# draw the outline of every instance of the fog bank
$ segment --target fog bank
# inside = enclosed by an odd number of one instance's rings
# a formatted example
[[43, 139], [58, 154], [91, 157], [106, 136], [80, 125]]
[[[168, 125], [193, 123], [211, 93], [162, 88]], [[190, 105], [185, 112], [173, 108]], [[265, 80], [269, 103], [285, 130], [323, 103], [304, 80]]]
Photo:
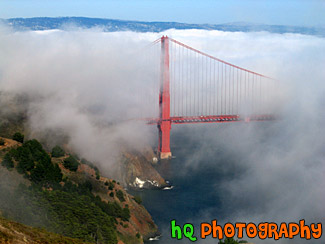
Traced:
[[[242, 174], [215, 187], [217, 193], [223, 192], [225, 207], [235, 210], [228, 220], [233, 222], [242, 221], [291, 221], [295, 222], [305, 218], [307, 222], [324, 221], [325, 215], [325, 176], [324, 150], [325, 140], [324, 126], [325, 84], [325, 39], [316, 37], [296, 34], [271, 34], [266, 32], [250, 33], [194, 30], [172, 30], [162, 33], [139, 33], [125, 32], [105, 33], [98, 30], [83, 30], [28, 32], [15, 32], [1, 27], [0, 36], [0, 90], [12, 94], [25, 94], [29, 103], [24, 104], [27, 111], [27, 125], [31, 137], [41, 137], [45, 132], [54, 131], [51, 135], [66, 135], [68, 145], [82, 156], [97, 163], [107, 172], [111, 171], [121, 150], [126, 147], [140, 149], [146, 145], [156, 146], [157, 134], [155, 126], [148, 126], [141, 122], [128, 121], [143, 111], [154, 113], [147, 104], [157, 103], [159, 99], [148, 94], [146, 106], [137, 102], [138, 96], [136, 91], [145, 92], [157, 78], [157, 70], [144, 50], [151, 42], [164, 34], [217, 57], [246, 68], [278, 79], [282, 84], [285, 99], [278, 111], [281, 119], [266, 126], [260, 126], [256, 124], [234, 124], [230, 126], [219, 126], [217, 130], [206, 127], [192, 125], [189, 130], [174, 126], [171, 133], [192, 133], [194, 138], [198, 138], [197, 145], [190, 160], [184, 161], [184, 171], [179, 173], [186, 175], [199, 167], [197, 159], [213, 153], [217, 147], [226, 148], [242, 159], [230, 167], [243, 167]], [[202, 214], [202, 221], [209, 221], [217, 217], [208, 210]], [[3, 109], [7, 107], [6, 99], [1, 99]], [[265, 243], [273, 243], [267, 239]], [[50, 143], [53, 138], [48, 138]]]

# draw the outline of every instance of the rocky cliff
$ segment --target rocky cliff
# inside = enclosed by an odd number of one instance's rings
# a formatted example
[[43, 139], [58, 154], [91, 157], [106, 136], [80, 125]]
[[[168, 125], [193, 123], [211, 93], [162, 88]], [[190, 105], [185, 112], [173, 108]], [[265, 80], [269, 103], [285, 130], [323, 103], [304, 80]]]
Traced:
[[157, 159], [152, 148], [148, 148], [140, 152], [124, 152], [121, 157], [120, 161], [122, 170], [121, 169], [123, 182], [127, 187], [142, 189], [142, 188], [151, 189], [157, 189], [162, 188], [168, 186], [165, 180], [159, 173], [156, 169], [155, 166], [158, 160]]

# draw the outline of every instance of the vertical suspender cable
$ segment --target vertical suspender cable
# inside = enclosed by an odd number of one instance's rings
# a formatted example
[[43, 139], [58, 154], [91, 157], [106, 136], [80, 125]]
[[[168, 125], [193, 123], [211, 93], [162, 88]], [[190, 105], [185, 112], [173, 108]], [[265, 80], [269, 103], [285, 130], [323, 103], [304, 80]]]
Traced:
[[221, 87], [220, 91], [221, 89], [220, 96], [220, 100], [221, 98], [220, 102], [221, 104], [220, 109], [221, 109], [220, 113], [222, 116], [223, 112], [223, 65], [225, 64], [221, 63], [220, 62], [221, 66]]

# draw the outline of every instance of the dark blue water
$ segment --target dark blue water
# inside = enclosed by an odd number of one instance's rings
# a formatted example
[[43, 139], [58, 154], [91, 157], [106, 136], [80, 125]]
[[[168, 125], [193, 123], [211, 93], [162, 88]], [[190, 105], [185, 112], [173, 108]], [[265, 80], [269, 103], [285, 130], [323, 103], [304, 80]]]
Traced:
[[[162, 235], [159, 241], [155, 242], [160, 244], [171, 243], [175, 243], [175, 240], [170, 238], [170, 221], [175, 219], [177, 224], [182, 225], [186, 223], [192, 223], [197, 228], [195, 232], [198, 236], [199, 230], [199, 223], [203, 221], [210, 222], [212, 217], [221, 221], [226, 220], [228, 213], [233, 210], [227, 208], [227, 204], [223, 201], [227, 197], [221, 187], [221, 183], [233, 178], [244, 170], [234, 166], [236, 162], [238, 166], [239, 155], [227, 149], [223, 143], [218, 143], [210, 138], [205, 139], [204, 134], [201, 134], [203, 128], [197, 128], [197, 133], [202, 136], [193, 135], [190, 127], [175, 132], [171, 135], [173, 159], [169, 161], [164, 161], [160, 162], [157, 168], [163, 177], [174, 187], [170, 190], [147, 190], [130, 193], [140, 195], [143, 200], [143, 204], [152, 216]], [[208, 129], [217, 136], [217, 126], [211, 126], [204, 129], [207, 134], [206, 129]], [[188, 244], [189, 240], [183, 240], [176, 243], [184, 242]]]
[[[301, 219], [305, 219], [310, 223], [319, 223], [324, 221], [322, 180], [322, 176], [314, 177], [320, 172], [324, 172], [323, 155], [319, 150], [323, 152], [324, 142], [320, 144], [315, 143], [313, 148], [308, 141], [304, 147], [297, 147], [297, 129], [292, 126], [286, 127], [284, 123], [244, 123], [179, 126], [172, 126], [171, 148], [174, 158], [169, 161], [159, 163], [158, 169], [162, 176], [175, 187], [171, 190], [147, 190], [130, 193], [142, 196], [143, 204], [152, 216], [162, 235], [159, 241], [153, 242], [161, 244], [182, 243], [191, 243], [187, 238], [180, 241], [171, 238], [170, 221], [176, 219], [176, 224], [182, 226], [187, 223], [192, 223], [195, 228], [195, 236], [199, 237], [200, 231], [199, 227], [201, 222], [210, 222], [216, 218], [219, 224], [241, 222], [297, 222]], [[276, 243], [306, 243], [306, 240], [297, 238], [293, 240], [280, 240]], [[217, 239], [198, 239], [198, 243], [218, 243]], [[307, 243], [324, 243], [324, 239], [312, 239]], [[255, 243], [262, 243], [259, 239], [246, 239]], [[263, 243], [274, 243], [273, 239], [266, 239]], [[315, 192], [314, 186], [319, 186]], [[309, 184], [307, 179], [312, 179]], [[310, 154], [311, 149], [314, 153]]]

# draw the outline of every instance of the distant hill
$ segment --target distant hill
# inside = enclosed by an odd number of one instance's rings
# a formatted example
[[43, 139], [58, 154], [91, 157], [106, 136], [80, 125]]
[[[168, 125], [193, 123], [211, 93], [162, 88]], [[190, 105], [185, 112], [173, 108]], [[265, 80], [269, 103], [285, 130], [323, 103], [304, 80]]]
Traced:
[[76, 17], [58, 17], [54, 18], [46, 17], [36, 17], [34, 18], [22, 18], [0, 19], [0, 21], [12, 27], [16, 30], [40, 30], [63, 29], [70, 25], [75, 25], [84, 28], [91, 28], [98, 27], [108, 32], [121, 31], [150, 32], [159, 32], [171, 29], [181, 29], [179, 30], [192, 29], [215, 30], [235, 32], [238, 31], [244, 32], [259, 31], [267, 31], [273, 33], [295, 33], [320, 36], [325, 37], [325, 27], [307, 27], [291, 26], [275, 25], [255, 24], [240, 22], [221, 24], [190, 24], [174, 22], [150, 22], [136, 21], [120, 20], [96, 18]]

